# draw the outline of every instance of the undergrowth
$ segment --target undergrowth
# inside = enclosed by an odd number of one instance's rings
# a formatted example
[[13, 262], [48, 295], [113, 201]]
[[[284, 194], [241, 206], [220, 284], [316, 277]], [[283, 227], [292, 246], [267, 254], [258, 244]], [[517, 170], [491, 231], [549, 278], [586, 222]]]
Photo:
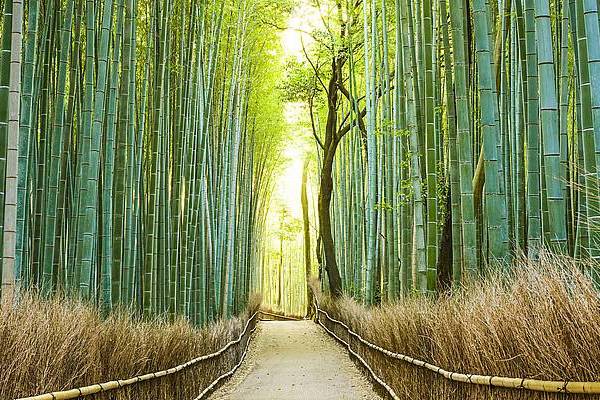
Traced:
[[[218, 350], [241, 333], [249, 316], [259, 307], [260, 299], [255, 296], [244, 314], [230, 320], [220, 321], [202, 329], [196, 329], [182, 319], [172, 323], [159, 320], [144, 322], [125, 312], [116, 313], [104, 320], [95, 308], [73, 300], [59, 299], [44, 301], [27, 294], [16, 306], [4, 303], [0, 308], [0, 399], [10, 399], [69, 389], [119, 379], [123, 379], [170, 368], [202, 355]], [[244, 350], [245, 339], [233, 346], [221, 356], [197, 364], [176, 374], [140, 383], [102, 395], [89, 396], [94, 399], [112, 399], [116, 400], [151, 399], [156, 400], [193, 399], [211, 382], [236, 364]]]
[[[320, 306], [334, 317], [344, 322], [366, 339], [387, 349], [426, 361], [450, 371], [475, 374], [559, 381], [600, 381], [600, 298], [592, 283], [574, 260], [546, 255], [538, 262], [522, 260], [514, 265], [511, 273], [500, 273], [469, 285], [441, 298], [431, 299], [421, 297], [407, 298], [390, 304], [368, 308], [347, 297], [336, 302], [320, 294]], [[551, 394], [522, 390], [497, 388], [453, 382], [428, 370], [383, 355], [353, 340], [352, 345], [368, 362], [379, 376], [392, 387], [401, 399], [592, 399], [600, 396]], [[322, 316], [321, 321], [346, 341], [345, 330]]]

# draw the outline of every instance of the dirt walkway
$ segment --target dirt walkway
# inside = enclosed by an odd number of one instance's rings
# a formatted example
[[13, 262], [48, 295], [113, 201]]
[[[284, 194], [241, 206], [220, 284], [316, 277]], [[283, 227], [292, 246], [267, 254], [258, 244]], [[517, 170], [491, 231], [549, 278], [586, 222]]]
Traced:
[[260, 323], [245, 361], [232, 379], [210, 397], [211, 400], [238, 399], [324, 399], [380, 399], [366, 378], [349, 358], [343, 348], [311, 321], [272, 321]]

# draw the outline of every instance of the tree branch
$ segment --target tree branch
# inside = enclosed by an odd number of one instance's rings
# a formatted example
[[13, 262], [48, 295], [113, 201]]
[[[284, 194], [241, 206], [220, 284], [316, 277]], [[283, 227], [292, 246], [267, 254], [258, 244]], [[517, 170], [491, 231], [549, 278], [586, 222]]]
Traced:
[[[347, 89], [341, 82], [338, 82], [338, 88], [342, 94], [346, 97], [351, 104], [353, 110], [358, 110], [358, 102], [365, 97], [363, 95], [358, 101], [354, 99], [350, 92]], [[363, 138], [366, 139], [366, 127], [364, 122], [364, 118], [366, 115], [366, 108], [358, 113], [358, 118], [357, 118], [359, 129]], [[339, 141], [352, 127], [356, 126], [356, 120], [351, 123], [351, 124], [341, 127], [336, 138]], [[383, 87], [381, 86], [377, 89], [376, 94], [378, 99], [382, 97], [384, 93]], [[391, 90], [394, 87], [390, 86], [387, 90]], [[388, 78], [391, 80], [393, 75]], [[353, 112], [350, 110], [349, 115]], [[344, 121], [348, 118], [346, 117], [343, 121]]]
[[323, 25], [325, 27], [329, 34], [331, 39], [335, 38], [327, 22], [324, 17], [324, 13], [321, 10], [321, 5], [319, 0], [315, 0]]
[[314, 40], [328, 49], [332, 48], [325, 42], [318, 37], [313, 34], [313, 32], [307, 31], [299, 28], [286, 26], [281, 26], [269, 21], [267, 21], [260, 17], [260, 22], [273, 28], [280, 31], [291, 30], [310, 36]]
[[[343, 137], [346, 134], [355, 126], [356, 126], [356, 119], [349, 124], [343, 127], [341, 127], [336, 136], [336, 141], [339, 142]], [[366, 108], [359, 113], [359, 117], [358, 120], [362, 120], [366, 114]]]
[[[338, 87], [340, 91], [348, 100], [351, 104], [351, 108], [355, 111], [359, 109], [358, 103], [353, 97], [342, 83], [341, 82], [338, 86]], [[359, 112], [358, 115], [358, 122], [359, 128], [364, 135], [366, 133], [366, 129], [363, 118]], [[365, 110], [365, 115], [366, 113], [366, 108]]]
[[318, 136], [315, 124], [313, 110], [313, 98], [312, 96], [309, 100], [309, 111], [311, 123], [312, 131], [313, 135], [321, 149], [325, 149], [323, 144], [319, 137]]
[[315, 76], [318, 80], [321, 85], [324, 89], [328, 96], [329, 93], [327, 88], [320, 77], [318, 68], [315, 65], [310, 58], [306, 50], [303, 39], [301, 37], [301, 43], [304, 55], [307, 60], [311, 66], [314, 72]]

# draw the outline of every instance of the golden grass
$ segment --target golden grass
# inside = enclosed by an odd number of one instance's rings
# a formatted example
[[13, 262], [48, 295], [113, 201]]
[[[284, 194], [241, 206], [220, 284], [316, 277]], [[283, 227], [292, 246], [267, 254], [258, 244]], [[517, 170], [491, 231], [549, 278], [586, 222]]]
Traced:
[[[600, 298], [589, 279], [579, 271], [579, 267], [573, 260], [544, 255], [539, 263], [520, 261], [514, 265], [512, 274], [499, 274], [474, 283], [452, 295], [435, 300], [420, 298], [408, 298], [395, 303], [369, 309], [348, 298], [335, 302], [320, 295], [320, 305], [335, 318], [341, 320], [366, 339], [390, 350], [423, 360], [454, 372], [547, 380], [600, 381]], [[594, 399], [600, 396], [552, 394], [465, 384], [449, 381], [431, 371], [389, 358], [353, 340], [353, 348], [366, 359], [380, 377], [392, 387], [401, 398], [412, 399]], [[321, 317], [321, 321], [346, 341], [345, 330]]]
[[[201, 355], [213, 352], [239, 336], [249, 316], [259, 307], [260, 301], [258, 297], [253, 297], [247, 310], [244, 314], [230, 320], [218, 322], [204, 329], [196, 329], [183, 320], [170, 323], [158, 320], [151, 322], [142, 322], [125, 313], [117, 313], [104, 320], [94, 308], [72, 300], [58, 299], [42, 301], [32, 296], [25, 296], [16, 308], [7, 304], [0, 306], [0, 399], [9, 399], [74, 388], [117, 379], [124, 379], [173, 367]], [[179, 373], [92, 397], [96, 399], [126, 400], [131, 399], [193, 399], [211, 382], [236, 364], [244, 349], [245, 339], [219, 357], [199, 363]]]

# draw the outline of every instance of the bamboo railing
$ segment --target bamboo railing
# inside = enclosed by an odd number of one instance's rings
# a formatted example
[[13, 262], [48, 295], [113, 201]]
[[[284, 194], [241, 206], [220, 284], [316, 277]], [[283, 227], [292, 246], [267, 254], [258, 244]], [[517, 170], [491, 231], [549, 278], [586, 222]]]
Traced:
[[[34, 396], [16, 399], [14, 400], [65, 400], [74, 399], [103, 392], [119, 389], [124, 387], [174, 374], [190, 367], [202, 361], [217, 357], [223, 353], [232, 346], [241, 342], [244, 337], [248, 332], [249, 327], [259, 313], [257, 310], [248, 320], [243, 330], [237, 339], [231, 341], [217, 351], [212, 353], [197, 357], [184, 363], [166, 370], [149, 373], [123, 380], [115, 380], [103, 383], [99, 383], [79, 388], [62, 391], [47, 393]], [[224, 378], [233, 374], [237, 369], [246, 355], [252, 333], [256, 330], [255, 326], [250, 332], [250, 336], [248, 339], [245, 350], [238, 364], [231, 370], [219, 377], [208, 386], [195, 400], [199, 400], [213, 388]]]
[[321, 322], [319, 314], [323, 314], [328, 320], [342, 327], [347, 331], [348, 335], [356, 338], [363, 344], [391, 358], [398, 359], [421, 368], [425, 368], [449, 380], [462, 383], [514, 389], [527, 390], [549, 393], [580, 394], [600, 394], [600, 382], [551, 381], [523, 378], [517, 378], [472, 374], [448, 371], [440, 367], [404, 354], [393, 352], [366, 340], [360, 335], [352, 330], [343, 322], [332, 317], [315, 302], [315, 308], [317, 312], [317, 322], [331, 335], [347, 347], [349, 351], [367, 368], [373, 377], [390, 395], [394, 400], [399, 399], [391, 387], [378, 377], [371, 367], [360, 355], [351, 348], [351, 344], [342, 339], [329, 329]]
[[287, 315], [278, 314], [262, 310], [259, 310], [259, 313], [265, 315], [283, 319], [294, 321], [299, 321], [302, 319], [301, 318], [286, 316]]

